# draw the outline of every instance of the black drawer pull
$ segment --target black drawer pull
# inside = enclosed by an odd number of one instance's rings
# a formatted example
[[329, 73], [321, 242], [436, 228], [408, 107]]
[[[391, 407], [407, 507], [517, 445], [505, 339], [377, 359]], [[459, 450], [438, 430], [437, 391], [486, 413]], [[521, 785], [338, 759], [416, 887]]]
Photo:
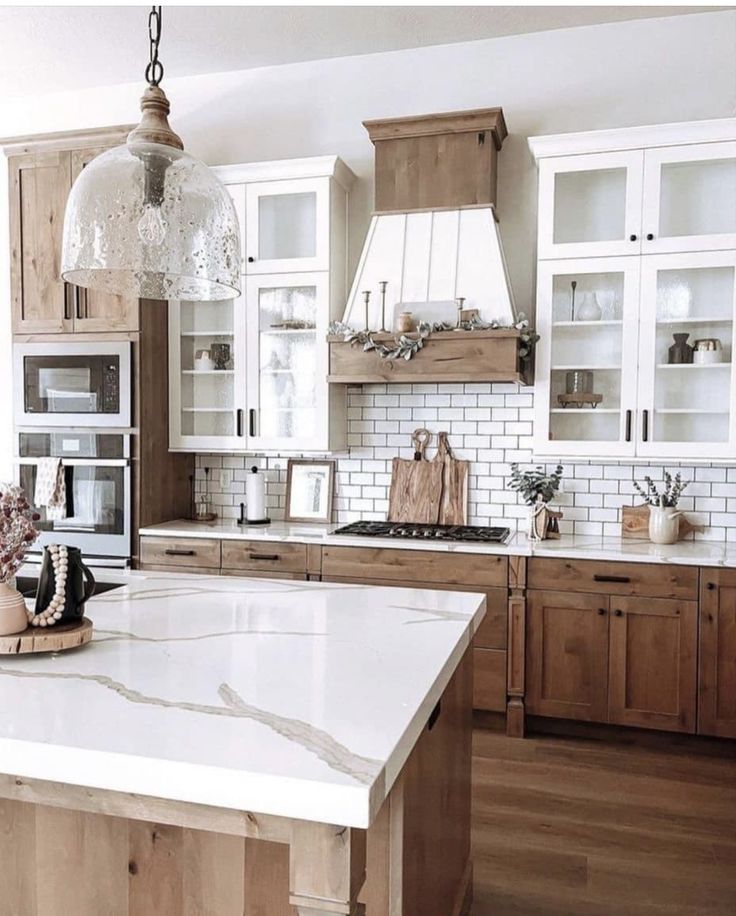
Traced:
[[432, 730], [438, 720], [441, 713], [441, 699], [436, 705], [433, 710], [429, 717], [428, 722], [428, 730]]
[[630, 577], [624, 576], [594, 574], [594, 581], [598, 582], [617, 583], [630, 583]]
[[626, 411], [625, 431], [625, 441], [630, 443], [632, 432], [632, 412], [630, 409]]
[[195, 556], [197, 551], [189, 549], [191, 550], [176, 549], [170, 548], [165, 550], [165, 555], [174, 556]]
[[279, 561], [281, 555], [275, 554], [265, 554], [249, 553], [248, 558], [252, 560]]
[[244, 416], [243, 411], [240, 407], [236, 412], [236, 434], [239, 438], [244, 436]]

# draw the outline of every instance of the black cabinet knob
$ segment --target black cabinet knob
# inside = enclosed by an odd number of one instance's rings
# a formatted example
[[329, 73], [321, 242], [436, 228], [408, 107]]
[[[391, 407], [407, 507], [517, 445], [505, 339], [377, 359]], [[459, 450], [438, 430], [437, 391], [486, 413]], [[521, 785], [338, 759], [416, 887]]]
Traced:
[[623, 611], [620, 609], [616, 609], [614, 612], [615, 616], [619, 617], [623, 616]]
[[716, 588], [716, 584], [712, 582], [708, 582], [707, 585], [707, 589], [710, 590], [715, 590]]
[[250, 255], [247, 259], [247, 260], [249, 263], [253, 263], [255, 262], [255, 258], [251, 256]]
[[654, 238], [654, 234], [650, 233], [648, 233], [646, 237], [647, 240], [652, 241]]
[[606, 611], [606, 609], [604, 608], [599, 608], [598, 611], [598, 615], [601, 616], [605, 615]]
[[636, 234], [632, 234], [629, 236], [629, 240], [632, 242], [636, 241], [637, 240], [637, 236]]

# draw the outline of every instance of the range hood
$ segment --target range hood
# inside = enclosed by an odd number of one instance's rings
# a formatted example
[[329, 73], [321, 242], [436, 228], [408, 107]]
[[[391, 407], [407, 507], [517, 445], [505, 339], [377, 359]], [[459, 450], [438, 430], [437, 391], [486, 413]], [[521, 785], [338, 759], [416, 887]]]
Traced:
[[[376, 204], [342, 321], [353, 328], [393, 329], [399, 311], [411, 311], [417, 319], [454, 322], [457, 318], [457, 298], [462, 297], [464, 309], [478, 309], [483, 320], [508, 327], [517, 321], [495, 210], [497, 158], [507, 132], [501, 108], [363, 122], [375, 146]], [[381, 282], [386, 282], [385, 319], [381, 293]], [[366, 317], [365, 291], [371, 293]]]

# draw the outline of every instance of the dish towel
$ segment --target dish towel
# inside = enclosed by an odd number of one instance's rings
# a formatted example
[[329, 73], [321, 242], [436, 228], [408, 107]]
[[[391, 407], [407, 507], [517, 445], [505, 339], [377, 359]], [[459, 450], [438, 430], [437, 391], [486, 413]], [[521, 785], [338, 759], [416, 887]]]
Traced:
[[65, 471], [60, 458], [54, 457], [45, 457], [38, 460], [34, 500], [36, 507], [46, 509], [46, 516], [49, 521], [64, 519], [67, 515], [67, 501]]

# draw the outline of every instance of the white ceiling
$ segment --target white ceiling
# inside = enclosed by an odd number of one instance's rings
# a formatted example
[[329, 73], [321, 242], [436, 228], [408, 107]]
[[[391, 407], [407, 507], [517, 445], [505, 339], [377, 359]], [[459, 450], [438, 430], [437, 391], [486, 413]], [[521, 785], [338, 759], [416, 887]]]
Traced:
[[[472, 40], [624, 20], [701, 12], [714, 7], [538, 6], [383, 6], [212, 6], [165, 6], [160, 56], [169, 77], [218, 72]], [[0, 98], [141, 80], [148, 55], [147, 32], [148, 7], [140, 6], [0, 6]]]

